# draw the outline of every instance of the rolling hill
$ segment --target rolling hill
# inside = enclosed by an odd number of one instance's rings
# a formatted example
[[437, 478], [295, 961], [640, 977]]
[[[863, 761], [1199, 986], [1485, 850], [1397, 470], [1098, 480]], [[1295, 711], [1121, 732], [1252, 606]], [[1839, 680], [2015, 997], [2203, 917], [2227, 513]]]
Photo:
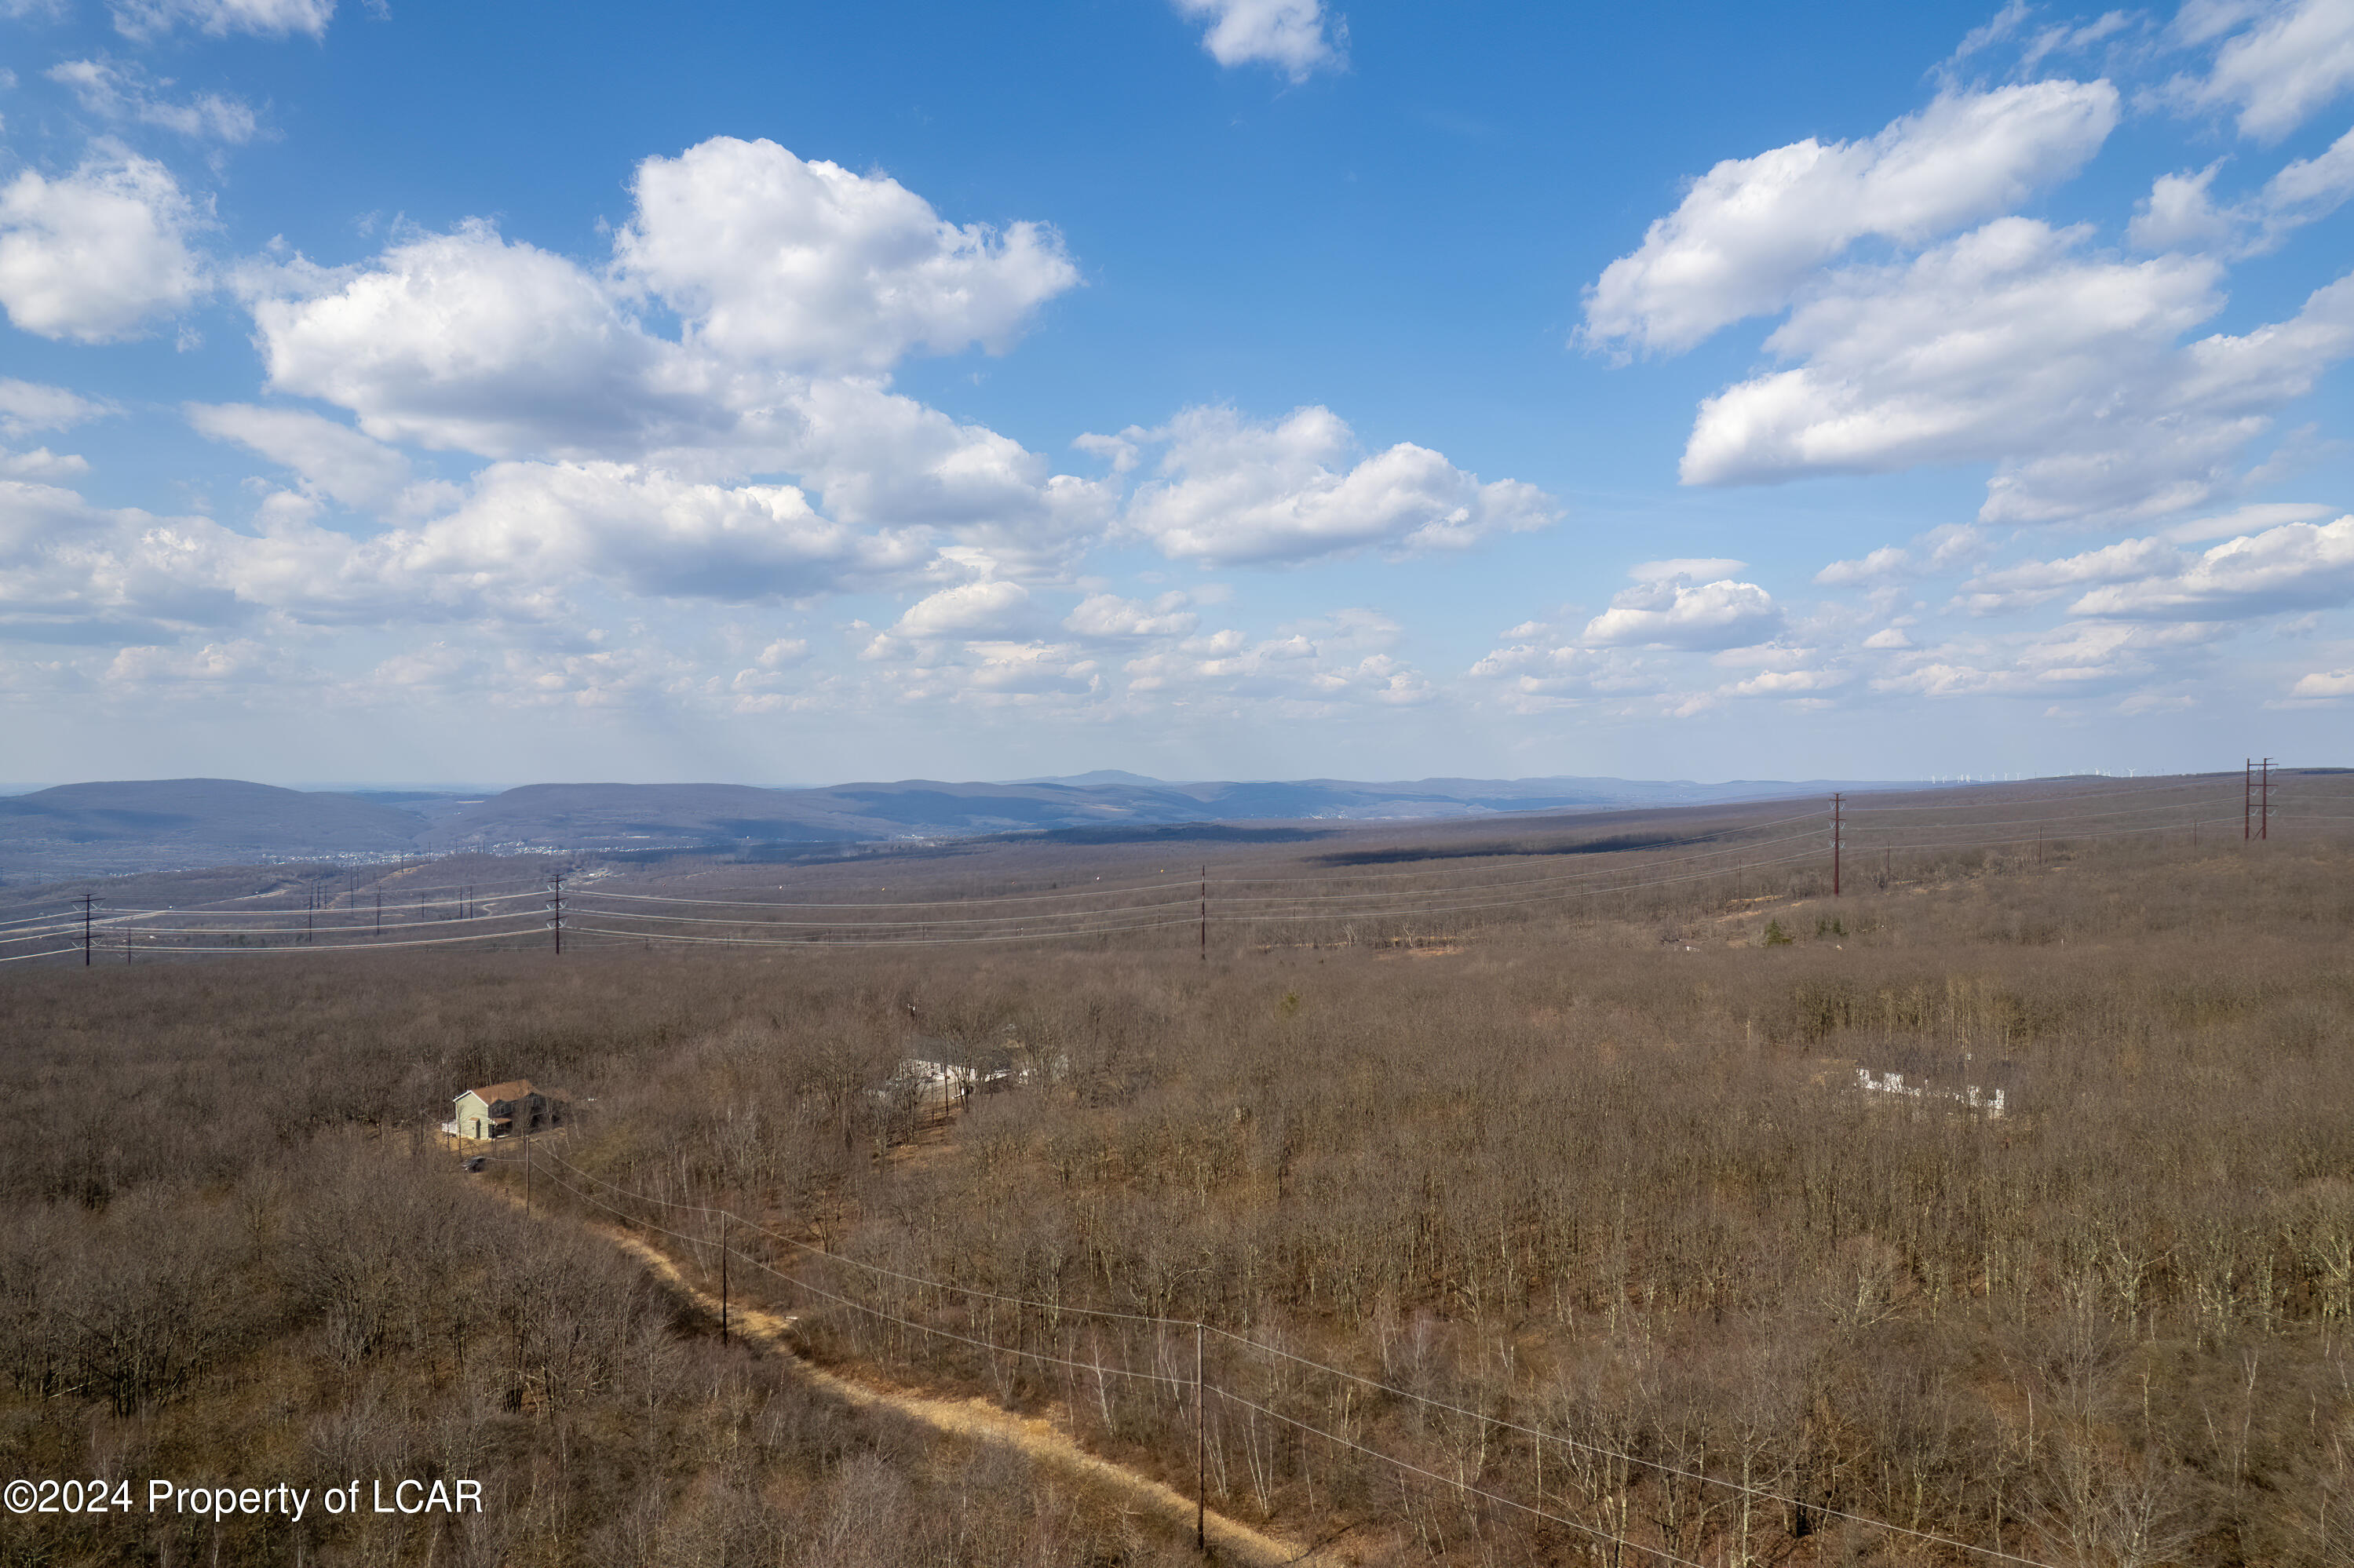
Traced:
[[1095, 840], [1214, 823], [1408, 821], [1513, 812], [1616, 810], [1811, 795], [1871, 786], [1750, 781], [1713, 785], [1581, 778], [1500, 780], [1442, 778], [1389, 783], [1341, 780], [1169, 782], [1108, 770], [1076, 777], [997, 783], [917, 779], [783, 789], [729, 784], [545, 783], [474, 797], [421, 791], [304, 791], [235, 780], [196, 779], [81, 783], [0, 799], [0, 879], [15, 885], [244, 863], [390, 860], [399, 856], [537, 852], [786, 857], [838, 851], [846, 846], [1011, 833], [1083, 832]]

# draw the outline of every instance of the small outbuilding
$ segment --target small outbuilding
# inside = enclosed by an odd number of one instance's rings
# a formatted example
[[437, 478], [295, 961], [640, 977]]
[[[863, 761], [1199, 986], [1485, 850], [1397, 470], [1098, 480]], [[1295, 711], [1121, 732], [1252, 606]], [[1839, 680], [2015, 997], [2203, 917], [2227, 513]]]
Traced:
[[564, 1124], [569, 1098], [559, 1091], [535, 1089], [528, 1079], [518, 1079], [468, 1090], [455, 1097], [450, 1130], [461, 1139], [487, 1140], [522, 1133], [535, 1132]]

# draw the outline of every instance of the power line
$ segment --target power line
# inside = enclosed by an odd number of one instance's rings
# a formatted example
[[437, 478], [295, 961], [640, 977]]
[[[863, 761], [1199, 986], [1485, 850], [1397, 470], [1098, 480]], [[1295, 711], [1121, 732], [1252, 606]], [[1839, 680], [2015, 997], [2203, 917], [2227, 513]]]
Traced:
[[[117, 915], [180, 915], [228, 919], [280, 917], [311, 911], [289, 907], [282, 909], [233, 909], [197, 905], [148, 908], [116, 906]], [[545, 884], [508, 893], [482, 895], [473, 901], [497, 903], [523, 899], [546, 893]], [[447, 908], [453, 900], [426, 900], [406, 905], [389, 904], [383, 906], [388, 913], [411, 913], [422, 910]]]
[[0, 958], [0, 963], [25, 961], [45, 958], [66, 956], [76, 950], [74, 945], [44, 951]]
[[[2108, 829], [2087, 832], [2052, 832], [2046, 836], [2058, 841], [2105, 839], [2154, 833], [2181, 832], [2201, 826], [2228, 821], [2228, 818], [2207, 818], [2134, 828]], [[1897, 843], [1882, 847], [1892, 850], [1902, 849], [1909, 853], [1948, 849], [1985, 848], [2026, 842], [2020, 835], [2011, 834], [1978, 839], [1947, 841], [1927, 843]]]
[[1911, 1536], [1915, 1539], [2040, 1568], [2047, 1565], [1993, 1548], [1979, 1547], [1963, 1541], [1814, 1503], [1742, 1482], [1737, 1482], [1542, 1430], [1406, 1391], [1365, 1376], [1333, 1367], [1213, 1326], [1207, 1330], [1250, 1349], [1274, 1355], [1394, 1396], [1477, 1420], [1542, 1441], [1549, 1441], [1628, 1465], [1737, 1491], [1751, 1497]]
[[1230, 1402], [1375, 1459], [1454, 1489], [1469, 1496], [1477, 1496], [1581, 1531], [1614, 1545], [1627, 1546], [1681, 1568], [1707, 1568], [1702, 1564], [1659, 1547], [1638, 1545], [1622, 1535], [1561, 1516], [1543, 1509], [1427, 1469], [1258, 1404], [1215, 1384], [1209, 1388], [1224, 1401]]
[[[1432, 903], [1470, 893], [1553, 887], [1602, 876], [1625, 876], [1628, 867], [1491, 884], [1452, 885], [1371, 895], [1334, 895], [1220, 901], [1222, 908], [1235, 904], [1280, 904], [1287, 907], [1254, 912], [1208, 914], [1209, 924], [1252, 924], [1405, 917], [1545, 903], [1738, 874], [1748, 870], [1791, 863], [1813, 857], [1803, 853], [1716, 867], [1679, 876], [1658, 877], [1599, 887], [1575, 887], [1529, 897], [1464, 904]], [[1182, 907], [1191, 898], [1139, 906], [1117, 912], [1072, 912], [1057, 915], [914, 922], [763, 922], [630, 914], [612, 910], [594, 911], [598, 917], [769, 929], [906, 929], [953, 924], [1008, 924], [1016, 921], [1099, 917], [1104, 914], [1140, 914]], [[1341, 902], [1357, 904], [1369, 897], [1419, 900], [1413, 906], [1331, 910], [1301, 909], [1299, 906]], [[694, 938], [662, 932], [639, 933], [583, 927], [610, 936], [641, 937], [648, 940], [749, 942], [754, 938]], [[1108, 930], [1153, 928], [1183, 921], [1161, 921], [1124, 927], [1097, 927], [1067, 932], [1023, 931], [1021, 936], [1084, 935]], [[1800, 834], [1743, 849], [1812, 840], [1813, 834]], [[1653, 864], [1687, 863], [1713, 855], [1678, 857]], [[805, 938], [787, 945], [809, 945], [818, 938]], [[998, 940], [1007, 936], [963, 939]]]
[[[1812, 859], [1811, 853], [1608, 887], [1574, 889], [1526, 898], [1377, 910], [1295, 911], [1208, 916], [1210, 924], [1231, 925], [1302, 924], [1369, 919], [1402, 919], [1558, 902], [1739, 874], [1744, 872]], [[1067, 937], [1119, 934], [1190, 925], [1194, 922], [1183, 918], [1054, 930], [1029, 929], [994, 934], [948, 938], [831, 938], [815, 935], [794, 938], [694, 936], [667, 932], [637, 932], [577, 925], [575, 930], [631, 940], [721, 946], [767, 946], [807, 948], [823, 947], [938, 946], [991, 942], [1049, 940]], [[1428, 896], [1448, 897], [1447, 890], [1434, 890]]]
[[[2009, 795], [1977, 805], [1953, 800], [1933, 801], [1903, 805], [1859, 806], [1852, 809], [1860, 814], [1898, 811], [1944, 810], [1991, 809], [2051, 800], [2059, 801], [2102, 799], [2177, 792], [2186, 789], [2215, 787], [2228, 779], [2228, 774], [2185, 776], [2180, 783], [2149, 785], [2106, 791], [2070, 791], [2035, 796]], [[1975, 789], [1999, 789], [2006, 786], [1988, 785], [1966, 787]]]
[[2032, 826], [2150, 815], [2158, 812], [2209, 810], [2224, 803], [2224, 797], [2212, 800], [2194, 800], [2169, 804], [2102, 811], [2045, 816], [2029, 819], [2009, 819], [1988, 821], [1957, 821], [1948, 823], [1929, 822], [1914, 826], [1893, 824], [1872, 826], [1869, 831], [1876, 834], [1943, 831], [1948, 828], [1974, 829], [2012, 826]]
[[[1101, 1363], [1082, 1362], [992, 1340], [978, 1339], [894, 1314], [788, 1274], [749, 1253], [738, 1253], [743, 1261], [797, 1287], [885, 1321], [1006, 1356], [1136, 1380], [1190, 1386], [1185, 1380]], [[699, 1249], [711, 1243], [630, 1214], [551, 1175], [544, 1178], [581, 1201], [635, 1225], [640, 1225]], [[711, 1213], [734, 1217], [729, 1210], [714, 1209]], [[1048, 1311], [1042, 1304], [1024, 1302], [1023, 1306]], [[1139, 1319], [1172, 1326], [1174, 1320]], [[1081, 1315], [1080, 1309], [1065, 1308], [1072, 1316]], [[773, 1240], [789, 1240], [760, 1231]], [[850, 1261], [822, 1254], [831, 1261]]]
[[[1756, 838], [1776, 827], [1825, 820], [1820, 810], [1719, 831], [1710, 848], [1535, 875], [1452, 882], [1437, 868], [1278, 877], [1211, 876], [1200, 866], [1194, 889], [1165, 875], [1134, 885], [928, 901], [711, 899], [574, 887], [568, 908], [561, 874], [542, 888], [556, 944], [569, 933], [600, 946], [620, 943], [779, 948], [930, 947], [1109, 937], [1193, 925], [1204, 954], [1210, 925], [1255, 926], [1410, 920], [1528, 906], [1749, 874], [1810, 860], [1810, 852], [1755, 859], [1757, 851], [1814, 841], [1814, 831]], [[270, 938], [295, 938], [306, 948], [355, 946], [362, 932], [385, 948], [456, 945], [525, 934], [518, 929], [465, 930], [462, 927], [514, 925], [530, 916], [527, 888], [482, 895], [461, 884], [453, 919], [447, 898], [381, 905], [382, 912], [325, 910], [321, 885], [309, 884], [302, 927], [292, 927], [292, 908], [226, 907], [279, 895], [253, 895], [176, 908], [118, 908], [98, 916], [94, 892], [65, 910], [0, 923], [0, 947], [75, 937], [90, 960], [99, 926], [150, 937], [163, 954], [288, 950]], [[2139, 816], [2212, 810], [2213, 800], [2169, 800], [2126, 809], [1978, 821], [1871, 825], [1862, 846], [1850, 842], [1856, 813], [1925, 810], [1967, 813], [1973, 807], [1955, 800], [1924, 807], [1865, 807], [1848, 802], [1842, 791], [1830, 803], [1833, 894], [1840, 891], [1843, 851], [1851, 846], [1927, 853], [2024, 842], [2000, 829], [2032, 828], [2041, 839], [2096, 840], [2198, 829], [2221, 820], [2211, 816], [2126, 827], [2089, 826]], [[2243, 832], [2268, 837], [2274, 762], [2252, 760]], [[2215, 786], [2212, 775], [2178, 783], [2037, 797], [2056, 802], [2170, 795]], [[2331, 812], [2287, 810], [2284, 821], [2354, 821]], [[825, 919], [776, 919], [773, 913], [821, 909], [844, 912]], [[745, 911], [737, 916], [659, 912], [681, 907]], [[386, 931], [443, 932], [406, 941], [383, 942]], [[580, 916], [622, 922], [620, 927], [578, 924]], [[1942, 832], [1963, 837], [1908, 842], [1905, 835]], [[1677, 866], [1695, 868], [1679, 875], [1641, 874]], [[248, 927], [227, 943], [226, 921]], [[935, 914], [997, 907], [1006, 913]], [[1617, 853], [1578, 844], [1572, 853]], [[645, 927], [685, 926], [708, 934]]]
[[[281, 953], [376, 952], [400, 948], [430, 948], [502, 940], [522, 940], [531, 932], [500, 931], [441, 938], [416, 938], [389, 942], [366, 940], [319, 944], [298, 942], [283, 945], [220, 945], [206, 946], [175, 944], [164, 948], [150, 949], [173, 954], [197, 953], [243, 954]], [[253, 934], [259, 936], [303, 937], [304, 932], [289, 930]]]
[[[1544, 1442], [1552, 1442], [1633, 1467], [1737, 1492], [1757, 1499], [1807, 1510], [2031, 1568], [2048, 1568], [2036, 1560], [1796, 1498], [1766, 1489], [1654, 1460], [1529, 1426], [1420, 1394], [1257, 1340], [1204, 1321], [1082, 1308], [1011, 1296], [890, 1268], [826, 1250], [772, 1231], [720, 1205], [686, 1203], [634, 1192], [586, 1171], [558, 1154], [548, 1155], [567, 1171], [619, 1194], [652, 1205], [709, 1215], [726, 1214], [766, 1239], [790, 1246], [814, 1258], [842, 1264], [926, 1289], [1054, 1314], [1118, 1319], [1171, 1329], [1191, 1329], [1214, 1334], [1246, 1350], [1271, 1355], [1399, 1398], [1479, 1421]], [[1182, 1383], [1184, 1380], [1051, 1357], [965, 1336], [894, 1315], [796, 1278], [748, 1254], [745, 1260], [794, 1285], [860, 1310], [923, 1331], [1005, 1354], [1027, 1356], [1105, 1375], [1117, 1373], [1148, 1381]], [[708, 1244], [627, 1213], [551, 1177], [571, 1193], [618, 1217], [696, 1246]], [[1254, 1404], [1267, 1414], [1405, 1468], [1419, 1467]], [[1215, 1384], [1211, 1391], [1249, 1404]], [[1464, 1484], [1435, 1474], [1432, 1478], [1458, 1487]], [[1527, 1506], [1500, 1496], [1496, 1499], [1521, 1509]]]
[[[102, 926], [123, 926], [148, 934], [247, 935], [264, 936], [312, 930], [323, 936], [371, 934], [380, 930], [417, 930], [480, 926], [496, 922], [529, 919], [535, 911], [527, 909], [504, 914], [410, 921], [387, 921], [376, 926], [363, 921], [346, 925], [268, 927], [206, 926], [163, 926], [143, 923], [160, 916], [117, 916], [99, 922]], [[0, 937], [0, 941], [18, 939]]]
[[800, 948], [895, 946], [925, 947], [1013, 941], [1045, 941], [1069, 937], [1117, 934], [1191, 925], [1191, 919], [1051, 931], [1024, 930], [1007, 933], [946, 938], [853, 938], [833, 939], [820, 936], [783, 938], [700, 937], [678, 934], [620, 931], [575, 925], [569, 930], [634, 941], [741, 947], [774, 947]]
[[1193, 904], [1191, 893], [1178, 899], [1108, 910], [1074, 910], [1066, 912], [989, 916], [864, 921], [853, 919], [822, 920], [769, 920], [666, 915], [579, 907], [576, 900], [576, 913], [599, 917], [638, 921], [770, 929], [812, 929], [830, 930], [868, 928], [908, 929], [947, 926], [994, 925], [1050, 920], [1103, 919], [1128, 913], [1184, 907]]
[[[1061, 901], [1170, 889], [1182, 885], [1160, 876], [1152, 880], [1108, 887], [980, 897], [905, 901], [854, 900], [811, 901], [700, 899], [684, 896], [591, 890], [578, 895], [608, 900], [687, 906], [773, 909], [829, 908], [860, 909], [972, 906], [990, 904]], [[1306, 876], [1225, 876], [1206, 880], [1213, 888], [1307, 883], [1323, 884], [1435, 874], [1428, 868], [1389, 872], [1341, 872]], [[1678, 842], [1681, 846], [1820, 818], [1819, 810], [1734, 827]], [[1581, 851], [1585, 853], [1634, 854], [1643, 853], [1638, 846], [1619, 850]], [[1452, 856], [1448, 858], [1507, 858], [1522, 852], [1503, 851], [1493, 856]]]

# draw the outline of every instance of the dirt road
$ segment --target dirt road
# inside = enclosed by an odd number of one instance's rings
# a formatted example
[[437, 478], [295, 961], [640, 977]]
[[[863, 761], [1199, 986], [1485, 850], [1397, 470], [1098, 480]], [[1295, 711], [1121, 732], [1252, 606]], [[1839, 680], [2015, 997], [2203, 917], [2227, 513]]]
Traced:
[[[1089, 1453], [1049, 1422], [1014, 1414], [979, 1399], [949, 1400], [870, 1386], [818, 1367], [795, 1352], [788, 1336], [789, 1322], [759, 1308], [731, 1301], [728, 1320], [751, 1340], [787, 1359], [798, 1373], [856, 1407], [888, 1407], [940, 1431], [973, 1440], [1012, 1445], [1037, 1462], [1052, 1465], [1130, 1499], [1142, 1510], [1189, 1534], [1194, 1523], [1195, 1501], [1169, 1487]], [[1328, 1560], [1326, 1554], [1291, 1545], [1210, 1510], [1205, 1517], [1205, 1532], [1216, 1556], [1267, 1568]], [[643, 1261], [663, 1281], [716, 1316], [720, 1308], [717, 1298], [687, 1281], [663, 1252], [618, 1229], [597, 1225], [588, 1227]]]

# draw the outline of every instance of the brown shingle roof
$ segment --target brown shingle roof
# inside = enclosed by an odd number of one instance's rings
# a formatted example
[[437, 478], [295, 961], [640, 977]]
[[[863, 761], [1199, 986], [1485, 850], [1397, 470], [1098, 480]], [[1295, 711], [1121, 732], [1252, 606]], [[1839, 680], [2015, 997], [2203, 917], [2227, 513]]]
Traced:
[[[500, 1101], [519, 1099], [533, 1092], [530, 1080], [519, 1078], [467, 1091], [478, 1096], [487, 1106]], [[462, 1095], [454, 1098], [463, 1098]]]

